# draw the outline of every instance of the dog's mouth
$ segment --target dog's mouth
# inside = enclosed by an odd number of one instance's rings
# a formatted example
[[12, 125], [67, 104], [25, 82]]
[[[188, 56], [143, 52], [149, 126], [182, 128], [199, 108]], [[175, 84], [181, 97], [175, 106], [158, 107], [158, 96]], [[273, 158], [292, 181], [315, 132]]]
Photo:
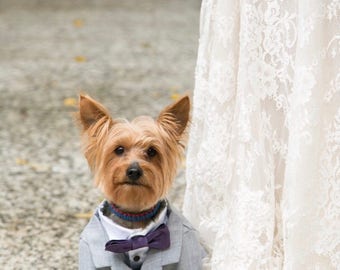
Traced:
[[126, 182], [123, 182], [123, 185], [137, 186], [141, 186], [141, 184], [137, 182], [128, 181], [124, 181]]
[[128, 179], [124, 180], [121, 184], [121, 185], [125, 185], [135, 187], [147, 187], [147, 186], [139, 181], [135, 181]]

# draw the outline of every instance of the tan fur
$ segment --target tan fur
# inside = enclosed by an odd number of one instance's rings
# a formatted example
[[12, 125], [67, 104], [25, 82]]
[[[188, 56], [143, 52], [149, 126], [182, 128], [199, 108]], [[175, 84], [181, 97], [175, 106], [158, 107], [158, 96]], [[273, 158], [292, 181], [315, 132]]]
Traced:
[[[161, 199], [165, 197], [176, 175], [178, 164], [183, 152], [183, 139], [189, 119], [190, 103], [188, 96], [183, 97], [173, 104], [165, 108], [160, 114], [157, 120], [144, 116], [138, 117], [132, 121], [113, 119], [103, 105], [86, 95], [80, 95], [78, 119], [82, 127], [83, 148], [85, 156], [94, 175], [95, 183], [101, 190], [107, 199], [126, 211], [139, 212], [151, 208]], [[143, 175], [138, 181], [139, 185], [127, 185], [126, 169], [134, 162], [138, 162], [143, 171]], [[147, 156], [147, 151], [150, 146], [157, 150], [157, 155], [151, 158]], [[118, 146], [123, 146], [126, 150], [122, 156], [117, 155], [114, 151]]]

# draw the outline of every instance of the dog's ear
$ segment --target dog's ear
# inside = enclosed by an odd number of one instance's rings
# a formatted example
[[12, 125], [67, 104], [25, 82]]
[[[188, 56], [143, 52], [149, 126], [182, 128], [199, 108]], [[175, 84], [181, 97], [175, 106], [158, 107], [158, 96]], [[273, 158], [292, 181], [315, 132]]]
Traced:
[[112, 121], [110, 116], [106, 108], [98, 102], [96, 101], [92, 98], [87, 95], [83, 95], [81, 94], [79, 98], [79, 108], [78, 119], [82, 126], [84, 131], [85, 131], [92, 125], [96, 123], [101, 119]]
[[176, 135], [180, 137], [186, 128], [189, 121], [190, 105], [190, 100], [188, 95], [182, 97], [178, 100], [172, 104], [166, 107], [160, 114], [157, 121], [161, 126], [167, 130], [175, 130], [176, 134]]

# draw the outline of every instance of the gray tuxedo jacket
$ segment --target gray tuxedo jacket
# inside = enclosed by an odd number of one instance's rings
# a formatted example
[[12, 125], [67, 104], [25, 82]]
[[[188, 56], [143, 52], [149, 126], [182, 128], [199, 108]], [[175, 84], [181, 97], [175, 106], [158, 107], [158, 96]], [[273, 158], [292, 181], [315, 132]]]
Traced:
[[[205, 252], [198, 240], [196, 232], [185, 218], [174, 210], [171, 210], [167, 223], [170, 233], [170, 238], [171, 244], [169, 249], [163, 251], [150, 249], [140, 270], [197, 270], [202, 269], [202, 260], [205, 256]], [[109, 239], [107, 234], [102, 225], [98, 212], [98, 208], [81, 235], [79, 249], [79, 270], [109, 269], [114, 270], [126, 270], [130, 269], [124, 262], [124, 255], [105, 251], [105, 244]]]

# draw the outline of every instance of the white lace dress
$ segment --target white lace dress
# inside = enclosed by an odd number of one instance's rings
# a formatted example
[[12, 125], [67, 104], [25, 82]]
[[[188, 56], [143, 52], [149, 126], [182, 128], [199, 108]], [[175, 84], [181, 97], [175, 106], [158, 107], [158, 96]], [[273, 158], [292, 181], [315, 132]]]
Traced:
[[285, 269], [289, 270], [328, 269], [340, 269], [340, 0], [247, 0], [243, 1], [227, 0], [202, 0], [200, 36], [194, 95], [194, 107], [187, 159], [187, 186], [184, 203], [184, 213], [200, 231], [201, 236], [211, 253], [211, 260], [207, 267], [224, 270], [253, 269]]

